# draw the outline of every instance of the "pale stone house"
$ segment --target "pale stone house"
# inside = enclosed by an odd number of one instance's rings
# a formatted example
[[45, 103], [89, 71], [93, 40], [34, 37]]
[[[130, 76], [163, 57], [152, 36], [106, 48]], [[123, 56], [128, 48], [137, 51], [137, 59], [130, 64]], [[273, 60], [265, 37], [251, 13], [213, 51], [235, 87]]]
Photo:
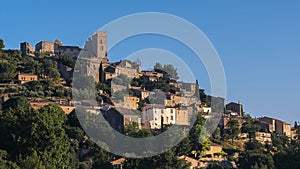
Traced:
[[37, 81], [38, 80], [38, 76], [33, 74], [31, 74], [19, 73], [17, 76], [18, 81], [22, 84], [32, 81]]
[[142, 123], [143, 125], [148, 127], [151, 129], [161, 129], [161, 124], [167, 124], [165, 125], [172, 124], [176, 124], [176, 109], [174, 108], [167, 108], [163, 105], [150, 105], [145, 107], [144, 106], [142, 113]]

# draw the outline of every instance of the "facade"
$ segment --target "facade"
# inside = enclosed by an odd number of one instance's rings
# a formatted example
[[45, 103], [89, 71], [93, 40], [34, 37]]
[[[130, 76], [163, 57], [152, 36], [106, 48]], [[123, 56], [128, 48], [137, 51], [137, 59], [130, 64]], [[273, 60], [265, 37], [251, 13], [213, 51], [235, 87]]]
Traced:
[[197, 88], [197, 84], [193, 83], [179, 82], [177, 84], [178, 89], [179, 87], [180, 89], [183, 93], [184, 95], [188, 97], [190, 96], [194, 96], [196, 94], [196, 90], [200, 90], [198, 89]]
[[180, 109], [176, 110], [176, 124], [178, 125], [189, 126], [190, 124], [190, 115], [189, 110], [185, 109], [183, 110]]
[[85, 44], [84, 48], [80, 51], [79, 58], [86, 61], [86, 74], [89, 76], [93, 76], [96, 82], [99, 82], [100, 63], [102, 63], [105, 68], [108, 61], [107, 54], [107, 45], [106, 32], [100, 32], [98, 31], [90, 37], [85, 43]]
[[137, 97], [133, 96], [124, 96], [124, 108], [135, 110], [139, 109], [138, 108], [138, 102], [141, 100]]
[[232, 102], [226, 105], [226, 113], [231, 115], [234, 116], [243, 116], [243, 105], [239, 103], [236, 103]]
[[151, 105], [144, 107], [142, 113], [142, 124], [143, 124], [151, 129], [161, 129], [161, 124], [167, 125], [170, 124], [176, 124], [176, 109], [174, 108], [165, 108], [165, 106], [163, 105]]
[[54, 54], [55, 52], [58, 48], [58, 44], [54, 43], [56, 42], [50, 42], [42, 41], [38, 43], [35, 46], [35, 51], [38, 52], [45, 53], [49, 53]]
[[239, 124], [240, 129], [241, 128], [243, 123], [244, 123], [244, 119], [243, 118], [238, 116], [239, 117], [231, 117], [227, 115], [223, 115], [222, 118], [221, 118], [218, 126], [222, 129], [223, 129], [227, 127], [227, 123], [231, 120], [237, 120]]
[[143, 89], [131, 87], [132, 91], [133, 91], [134, 95], [138, 97], [142, 100], [146, 99], [149, 95], [154, 94], [155, 94], [155, 92], [147, 90], [144, 88]]
[[70, 56], [74, 58], [77, 58], [80, 53], [81, 50], [82, 49], [77, 46], [58, 46], [58, 51], [55, 51], [55, 53], [61, 56]]
[[52, 42], [42, 41], [40, 42], [35, 45], [35, 50], [28, 42], [24, 42], [20, 44], [20, 49], [22, 52], [22, 56], [26, 56], [26, 55], [30, 56], [34, 56], [34, 54], [35, 52], [46, 53], [50, 55], [51, 56], [56, 54], [62, 56], [70, 56], [76, 58], [79, 54], [81, 50], [82, 49], [77, 46], [63, 46], [62, 42], [58, 40], [54, 41], [56, 42]]
[[27, 42], [22, 42], [24, 43], [20, 43], [20, 49], [22, 53], [22, 56], [34, 56], [34, 48]]
[[166, 94], [165, 106], [169, 107], [173, 107], [178, 106], [181, 102], [181, 96], [176, 94], [168, 93], [170, 94]]
[[[101, 60], [103, 62], [108, 61], [107, 56], [107, 41], [106, 32], [102, 32], [98, 31], [94, 34], [92, 34], [92, 35], [86, 42], [84, 48], [85, 51], [88, 51], [88, 55], [84, 57], [91, 58], [97, 58]], [[97, 63], [100, 64], [100, 63], [101, 62]]]
[[156, 81], [160, 78], [163, 77], [163, 73], [161, 73], [154, 71], [141, 71], [140, 75], [138, 76], [144, 76], [147, 80], [152, 81]]
[[126, 61], [115, 62], [117, 63], [112, 63], [106, 66], [104, 70], [104, 71], [106, 75], [106, 79], [111, 79], [120, 75], [124, 75], [131, 79], [132, 79], [137, 76], [139, 68], [140, 67], [133, 67], [129, 62], [125, 60]]
[[269, 132], [274, 132], [275, 130], [274, 126], [275, 128], [275, 125], [274, 124], [262, 121], [259, 121], [258, 125], [260, 126], [262, 130]]
[[255, 137], [257, 141], [264, 145], [265, 144], [269, 143], [268, 144], [272, 143], [271, 134], [272, 133], [262, 132], [256, 132], [256, 137]]
[[38, 80], [38, 76], [37, 75], [29, 74], [23, 74], [19, 73], [17, 77], [21, 84], [22, 84], [32, 81], [37, 81]]
[[266, 117], [260, 117], [262, 118], [258, 118], [260, 122], [269, 124], [271, 127], [269, 128], [274, 129], [269, 131], [271, 132], [275, 132], [280, 135], [284, 135], [288, 137], [289, 137], [293, 136], [291, 134], [291, 126], [290, 124], [274, 118]]
[[126, 95], [124, 96], [122, 102], [121, 100], [117, 101], [118, 100], [114, 99], [115, 102], [114, 103], [116, 107], [119, 107], [132, 110], [137, 110], [138, 108], [138, 103], [140, 100], [138, 97]]

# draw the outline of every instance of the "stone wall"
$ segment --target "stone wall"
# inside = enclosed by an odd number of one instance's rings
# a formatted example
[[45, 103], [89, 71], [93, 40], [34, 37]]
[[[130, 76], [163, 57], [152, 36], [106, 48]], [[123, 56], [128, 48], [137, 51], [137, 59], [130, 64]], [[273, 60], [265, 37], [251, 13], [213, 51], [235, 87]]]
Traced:
[[24, 43], [20, 43], [20, 49], [22, 53], [22, 56], [34, 56], [34, 48], [27, 42], [22, 42]]

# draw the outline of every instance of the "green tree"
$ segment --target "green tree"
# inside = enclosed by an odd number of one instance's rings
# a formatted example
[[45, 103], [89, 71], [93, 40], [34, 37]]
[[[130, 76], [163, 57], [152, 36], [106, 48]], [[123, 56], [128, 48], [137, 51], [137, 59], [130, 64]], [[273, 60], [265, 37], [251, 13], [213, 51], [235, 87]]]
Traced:
[[46, 77], [47, 77], [56, 81], [58, 81], [60, 77], [60, 74], [58, 70], [57, 63], [57, 62], [49, 60], [50, 59], [44, 59], [42, 63], [43, 65], [42, 64], [43, 76]]
[[178, 80], [179, 78], [177, 71], [176, 67], [175, 69], [173, 65], [169, 64], [167, 64], [163, 66], [159, 63], [156, 63], [154, 67], [155, 70], [161, 70], [167, 73], [164, 75], [167, 76], [173, 79]]
[[280, 152], [275, 154], [274, 158], [275, 164], [278, 169], [286, 169], [284, 168], [291, 169], [299, 169], [300, 167], [300, 144], [298, 141], [295, 146], [291, 147], [285, 152]]
[[22, 58], [24, 58], [23, 64], [24, 68], [23, 72], [24, 71], [26, 73], [32, 73], [38, 75], [40, 78], [43, 72], [42, 68], [42, 64], [37, 60], [34, 60], [33, 58], [26, 56]]
[[0, 134], [7, 137], [0, 137], [0, 149], [8, 151], [12, 160], [16, 161], [21, 157], [20, 163], [23, 168], [43, 168], [44, 165], [46, 168], [71, 168], [71, 157], [69, 140], [62, 125], [65, 123], [66, 117], [63, 110], [59, 107], [51, 104], [40, 109], [39, 111], [32, 109], [26, 98], [16, 97], [9, 100], [3, 104], [3, 113], [0, 117]]
[[151, 132], [149, 130], [143, 129], [139, 129], [138, 124], [139, 123], [134, 122], [130, 125], [128, 125], [125, 127], [125, 131], [124, 131], [126, 135], [133, 137], [140, 138], [144, 138], [153, 136]]
[[138, 159], [127, 159], [124, 164], [124, 169], [141, 169], [139, 168], [148, 169], [189, 169], [191, 165], [181, 159], [180, 161], [173, 151], [171, 151], [171, 150], [164, 153], [150, 158]]
[[17, 75], [16, 70], [16, 66], [14, 64], [6, 62], [0, 62], [0, 80], [11, 80]]
[[0, 135], [6, 137], [0, 137], [0, 148], [9, 152], [12, 159], [16, 160], [20, 154], [21, 155], [26, 156], [31, 154], [31, 149], [33, 144], [36, 141], [32, 139], [32, 135], [35, 131], [35, 123], [38, 112], [30, 107], [30, 105], [27, 99], [22, 97], [17, 97], [7, 100], [3, 105], [3, 112], [0, 118]]
[[20, 166], [24, 169], [45, 169], [45, 167], [37, 154], [37, 153], [35, 150], [31, 156], [27, 156], [25, 159], [21, 159]]
[[163, 68], [163, 67], [160, 63], [156, 62], [155, 66], [154, 64], [154, 69], [157, 69], [162, 70]]
[[70, 168], [71, 160], [70, 146], [69, 139], [66, 134], [63, 126], [66, 120], [66, 116], [63, 110], [59, 106], [51, 104], [41, 108], [37, 117], [37, 121], [35, 127], [36, 133], [35, 131], [31, 139], [35, 140], [35, 141], [33, 146], [39, 155], [44, 165], [48, 168]]
[[8, 155], [7, 151], [3, 150], [0, 150], [0, 169], [20, 169], [20, 168], [15, 162], [11, 161], [8, 159]]
[[229, 139], [232, 139], [232, 144], [234, 140], [234, 139], [238, 138], [238, 136], [240, 133], [239, 123], [238, 120], [234, 119], [233, 119], [229, 121], [228, 122], [226, 125], [226, 134]]
[[4, 49], [5, 47], [4, 40], [0, 38], [0, 50]]
[[248, 151], [241, 153], [239, 158], [238, 160], [238, 164], [239, 168], [246, 169], [273, 169], [275, 168], [274, 161], [271, 154], [267, 152], [254, 150], [255, 151], [252, 150]]
[[246, 150], [258, 150], [264, 147], [263, 146], [261, 143], [254, 139], [255, 140], [251, 140], [245, 144], [246, 148]]
[[68, 66], [69, 67], [74, 68], [75, 67], [76, 59], [72, 58], [74, 57], [68, 56], [59, 56], [59, 60], [58, 61], [64, 65]]
[[218, 140], [221, 139], [221, 131], [219, 127], [218, 126], [214, 132], [213, 132], [212, 136], [213, 138]]

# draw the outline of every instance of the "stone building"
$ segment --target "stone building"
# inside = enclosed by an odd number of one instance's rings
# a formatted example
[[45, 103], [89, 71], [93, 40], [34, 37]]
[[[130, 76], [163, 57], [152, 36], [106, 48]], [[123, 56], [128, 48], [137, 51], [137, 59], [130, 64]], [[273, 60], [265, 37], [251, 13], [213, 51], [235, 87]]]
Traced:
[[19, 73], [17, 77], [19, 82], [22, 84], [32, 81], [37, 81], [38, 80], [38, 76], [37, 75], [29, 74]]
[[268, 117], [260, 117], [262, 118], [258, 118], [258, 119], [260, 122], [269, 124], [270, 126], [269, 132], [275, 132], [280, 135], [284, 135], [288, 137], [291, 137], [291, 125], [289, 123], [285, 122], [282, 121], [274, 118]]
[[132, 64], [125, 60], [123, 60], [123, 61], [112, 63], [107, 64], [104, 70], [104, 71], [106, 75], [106, 79], [111, 79], [120, 75], [124, 75], [131, 79], [132, 79], [137, 76], [139, 68], [132, 65]]
[[170, 124], [176, 124], [176, 109], [174, 108], [167, 108], [163, 105], [147, 105], [149, 106], [144, 107], [142, 113], [142, 123], [145, 128], [154, 129], [161, 129], [161, 124], [167, 125]]
[[22, 53], [22, 56], [34, 56], [34, 48], [27, 42], [22, 42], [24, 43], [20, 43], [20, 49]]
[[178, 106], [181, 102], [181, 96], [178, 94], [167, 93], [166, 95], [165, 104], [167, 107], [173, 107]]
[[240, 116], [234, 117], [232, 117], [227, 115], [223, 115], [220, 120], [219, 124], [217, 125], [222, 129], [226, 129], [227, 127], [228, 122], [232, 120], [237, 120], [239, 125], [239, 128], [241, 128], [243, 123], [246, 121], [241, 117]]
[[90, 37], [85, 43], [84, 47], [80, 52], [78, 58], [86, 63], [86, 72], [87, 76], [93, 76], [96, 82], [100, 81], [99, 80], [100, 63], [102, 63], [104, 68], [108, 66], [107, 49], [107, 45], [106, 32], [100, 32], [98, 31]]
[[[88, 51], [88, 56], [86, 56], [84, 57], [91, 58], [97, 58], [101, 60], [103, 62], [108, 61], [107, 56], [107, 41], [106, 32], [102, 32], [98, 31], [94, 34], [92, 34], [92, 35], [86, 42], [84, 47], [84, 51]], [[100, 65], [100, 62], [99, 63]]]
[[163, 77], [163, 73], [158, 72], [151, 70], [153, 71], [141, 71], [138, 76], [141, 77], [143, 76], [144, 77], [148, 80], [151, 81], [156, 81], [160, 78]]
[[46, 53], [52, 55], [57, 54], [55, 55], [66, 56], [70, 56], [76, 58], [77, 58], [80, 53], [81, 50], [82, 49], [77, 46], [63, 46], [62, 42], [59, 40], [54, 41], [56, 42], [50, 42], [42, 41], [36, 44], [35, 49], [36, 52]]
[[243, 105], [238, 102], [239, 103], [230, 102], [232, 103], [227, 104], [226, 107], [226, 114], [233, 116], [243, 116]]
[[58, 51], [55, 51], [55, 53], [61, 56], [70, 56], [74, 58], [77, 58], [81, 50], [82, 49], [77, 46], [58, 46]]
[[137, 110], [138, 108], [138, 103], [140, 100], [138, 97], [125, 95], [124, 97], [124, 101], [119, 102], [115, 103], [114, 103], [116, 107], [120, 107], [132, 110]]
[[179, 81], [175, 87], [180, 88], [180, 91], [182, 91], [183, 95], [188, 97], [193, 96], [196, 94], [196, 90], [200, 90], [198, 89], [197, 88], [197, 84], [193, 83], [180, 82]]
[[176, 111], [176, 124], [178, 125], [189, 126], [190, 124], [190, 113], [191, 111], [187, 109], [179, 109], [177, 110]]
[[35, 46], [35, 51], [37, 52], [44, 53], [55, 54], [55, 50], [56, 51], [58, 50], [58, 46], [59, 44], [54, 43], [56, 42], [50, 42], [42, 41], [38, 43]]

